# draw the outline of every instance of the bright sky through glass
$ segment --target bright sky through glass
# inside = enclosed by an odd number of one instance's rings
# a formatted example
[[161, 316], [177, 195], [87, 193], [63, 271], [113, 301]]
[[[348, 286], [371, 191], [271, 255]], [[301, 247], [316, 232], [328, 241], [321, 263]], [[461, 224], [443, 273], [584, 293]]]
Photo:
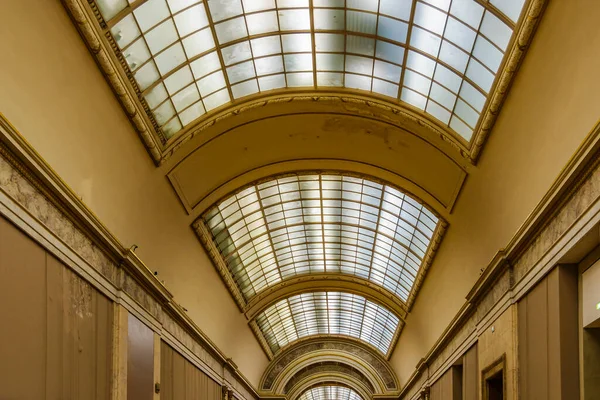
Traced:
[[342, 87], [374, 93], [416, 107], [470, 141], [504, 57], [516, 23], [522, 11], [524, 0], [494, 0], [478, 2], [471, 0], [140, 0], [97, 0], [99, 8], [136, 81], [165, 136], [169, 138], [207, 112], [246, 96], [283, 88], [321, 88]]
[[257, 316], [256, 321], [273, 354], [286, 345], [304, 337], [321, 334], [340, 335], [352, 337], [368, 343], [378, 349], [383, 355], [387, 354], [398, 326], [399, 319], [387, 309], [358, 295], [348, 293], [332, 292], [313, 292], [296, 295], [280, 301], [271, 306]]
[[277, 178], [249, 187], [223, 200], [204, 215], [204, 220], [221, 255], [244, 298], [248, 300], [265, 289], [295, 276], [317, 273], [335, 273], [360, 277], [385, 288], [405, 302], [408, 298], [439, 220], [422, 204], [393, 187], [358, 177], [327, 174], [301, 174]]

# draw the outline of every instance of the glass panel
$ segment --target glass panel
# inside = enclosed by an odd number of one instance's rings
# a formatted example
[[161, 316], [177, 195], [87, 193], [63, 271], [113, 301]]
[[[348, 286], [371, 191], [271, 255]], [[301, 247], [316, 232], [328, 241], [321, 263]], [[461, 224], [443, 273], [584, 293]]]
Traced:
[[[250, 186], [222, 201], [205, 215], [204, 220], [242, 293], [248, 299], [271, 285], [266, 277], [279, 281], [314, 271], [337, 272], [362, 277], [386, 288], [397, 295], [403, 300], [407, 299], [438, 220], [416, 201], [394, 188], [365, 179], [327, 174], [318, 175], [300, 174], [270, 180], [255, 186]], [[353, 74], [318, 73], [317, 81], [325, 86], [341, 86], [343, 80], [347, 87], [371, 90], [371, 77]], [[373, 91], [388, 96], [398, 96], [398, 86], [381, 80], [373, 80]], [[303, 77], [299, 74], [288, 74], [288, 85], [312, 86], [312, 72]], [[392, 257], [386, 246], [396, 248], [400, 255]], [[357, 265], [357, 259], [363, 259], [365, 254], [371, 254]], [[343, 203], [330, 201], [341, 198], [345, 199]], [[424, 227], [425, 221], [435, 221]]]
[[176, 44], [167, 49], [155, 57], [155, 59], [158, 69], [162, 76], [169, 72], [182, 63], [186, 60], [186, 57], [181, 44], [177, 43]]
[[97, 3], [99, 9], [104, 19], [107, 21], [113, 18], [114, 16], [127, 7], [127, 0], [98, 0]]
[[301, 338], [318, 334], [334, 334], [352, 337], [365, 342], [376, 348], [383, 354], [387, 354], [400, 320], [395, 315], [386, 309], [358, 295], [341, 292], [314, 292], [296, 295], [280, 301], [269, 307], [256, 317], [256, 321], [264, 337], [274, 353], [283, 347]]
[[168, 94], [163, 84], [161, 83], [153, 88], [152, 90], [145, 95], [145, 99], [150, 108], [153, 109], [161, 103], [168, 98]]
[[147, 33], [145, 37], [146, 41], [150, 50], [153, 55], [155, 55], [162, 50], [177, 40], [177, 32], [175, 28], [174, 22], [170, 19], [156, 27]]
[[255, 60], [255, 64], [256, 70], [257, 75], [266, 75], [284, 71], [283, 66], [283, 61], [281, 55], [276, 55]]
[[[189, 72], [197, 83], [200, 96], [183, 118], [181, 114], [193, 105], [180, 108], [177, 100], [176, 119], [184, 125], [222, 104], [223, 99], [239, 98], [262, 91], [288, 87], [348, 87], [394, 98], [426, 111], [449, 127], [456, 126], [458, 135], [472, 135], [472, 130], [478, 123], [513, 34], [513, 22], [519, 20], [525, 0], [312, 0], [148, 0], [134, 8], [128, 0], [98, 0], [100, 11], [108, 21], [118, 15], [119, 20], [110, 30], [149, 105], [157, 108], [168, 99], [173, 104], [178, 91], [190, 85]], [[172, 78], [183, 65], [188, 66], [186, 78], [175, 93], [170, 89], [176, 79]], [[461, 99], [456, 110], [449, 105], [457, 102], [457, 94]], [[212, 76], [216, 81], [208, 83], [207, 76]]]
[[252, 35], [278, 31], [279, 26], [277, 16], [275, 11], [261, 13], [248, 15], [246, 19], [249, 34]]
[[258, 85], [256, 79], [253, 79], [248, 81], [232, 86], [232, 91], [234, 98], [238, 98], [246, 96], [252, 94], [259, 92]]
[[252, 49], [254, 57], [260, 57], [266, 55], [275, 54], [281, 52], [281, 41], [279, 36], [270, 36], [265, 38], [253, 39], [251, 42]]
[[298, 399], [301, 400], [364, 400], [355, 391], [347, 387], [339, 386], [318, 386], [320, 387], [315, 387], [304, 392]]
[[317, 86], [335, 86], [339, 87], [343, 86], [343, 74], [339, 73], [317, 73]]
[[491, 3], [507, 16], [514, 22], [517, 22], [521, 13], [525, 0], [490, 0]]
[[240, 15], [243, 13], [242, 4], [240, 0], [209, 0], [208, 4], [210, 9], [211, 14], [214, 22], [218, 22], [225, 19]]
[[195, 104], [184, 110], [179, 114], [181, 121], [183, 125], [187, 125], [191, 122], [203, 115], [205, 112], [204, 105], [200, 102], [195, 103]]

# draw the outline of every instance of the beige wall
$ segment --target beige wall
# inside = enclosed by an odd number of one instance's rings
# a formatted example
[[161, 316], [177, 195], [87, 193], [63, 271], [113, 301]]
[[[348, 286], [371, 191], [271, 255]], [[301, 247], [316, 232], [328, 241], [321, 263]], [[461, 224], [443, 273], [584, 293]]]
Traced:
[[126, 247], [136, 243], [139, 247], [136, 252], [151, 268], [160, 272], [159, 276], [204, 332], [235, 362], [250, 381], [256, 385], [266, 365], [267, 359], [190, 228], [190, 223], [161, 170], [156, 169], [67, 15], [59, 0], [9, 0], [0, 2], [0, 15], [4, 16], [0, 29], [0, 55], [0, 110], [8, 119], [121, 241]]
[[581, 0], [560, 1], [550, 1], [535, 37], [495, 126], [478, 165], [469, 177], [455, 207], [450, 226], [430, 270], [393, 355], [392, 362], [402, 382], [407, 380], [419, 360], [431, 347], [463, 303], [466, 295], [478, 277], [480, 269], [484, 268], [498, 250], [505, 246], [541, 198], [600, 116], [600, 79], [598, 75], [600, 68], [600, 33], [597, 23], [600, 17], [600, 2]]
[[111, 345], [113, 330], [113, 303], [76, 275], [36, 243], [0, 216], [0, 330], [0, 399], [24, 400], [33, 399], [109, 399], [112, 357]]
[[[267, 360], [189, 227], [190, 223], [164, 176], [165, 171], [154, 167], [68, 18], [58, 0], [0, 1], [0, 15], [8, 15], [0, 26], [0, 55], [0, 109], [6, 116], [108, 227], [125, 245], [138, 244], [137, 254], [153, 269], [157, 269], [178, 302], [188, 309], [190, 315], [217, 345], [240, 366], [241, 370], [256, 386]], [[473, 170], [456, 205], [449, 229], [399, 341], [392, 362], [403, 383], [409, 377], [418, 361], [430, 348], [464, 301], [465, 296], [483, 268], [499, 248], [505, 245], [537, 203], [598, 118], [600, 79], [595, 78], [600, 67], [600, 32], [597, 27], [600, 11], [600, 3], [582, 0], [551, 2], [477, 168]]]

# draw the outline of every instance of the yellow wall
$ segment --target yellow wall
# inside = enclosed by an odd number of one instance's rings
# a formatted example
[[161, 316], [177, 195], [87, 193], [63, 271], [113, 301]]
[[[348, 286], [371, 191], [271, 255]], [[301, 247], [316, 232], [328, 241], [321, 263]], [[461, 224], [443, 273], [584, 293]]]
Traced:
[[466, 295], [478, 277], [480, 269], [485, 267], [499, 249], [505, 246], [547, 190], [588, 132], [592, 129], [600, 114], [600, 78], [598, 74], [600, 70], [600, 31], [597, 26], [600, 15], [600, 2], [588, 0], [550, 1], [521, 69], [517, 76], [477, 167], [469, 177], [454, 209], [451, 224], [430, 270], [393, 355], [392, 362], [402, 382], [407, 380], [419, 360], [431, 347], [463, 303]]
[[0, 13], [3, 17], [0, 26], [0, 110], [7, 118], [97, 215], [125, 246], [136, 244], [140, 247], [136, 252], [151, 268], [160, 272], [159, 276], [200, 327], [256, 386], [267, 363], [267, 359], [195, 236], [183, 210], [161, 170], [156, 169], [73, 25], [59, 0], [0, 0]]
[[[0, 25], [0, 109], [16, 127], [125, 245], [138, 244], [137, 254], [152, 268], [160, 271], [160, 277], [197, 323], [219, 347], [239, 365], [242, 371], [256, 386], [267, 360], [191, 230], [190, 222], [166, 180], [164, 168], [155, 168], [58, 0], [12, 0], [0, 2], [0, 15], [7, 16]], [[505, 245], [537, 203], [598, 118], [600, 79], [596, 78], [600, 67], [600, 32], [597, 28], [600, 12], [600, 3], [589, 0], [552, 1], [477, 167], [468, 179], [451, 218], [451, 225], [398, 343], [392, 362], [403, 383], [409, 377], [418, 361], [430, 348], [464, 301], [465, 295], [496, 251]]]

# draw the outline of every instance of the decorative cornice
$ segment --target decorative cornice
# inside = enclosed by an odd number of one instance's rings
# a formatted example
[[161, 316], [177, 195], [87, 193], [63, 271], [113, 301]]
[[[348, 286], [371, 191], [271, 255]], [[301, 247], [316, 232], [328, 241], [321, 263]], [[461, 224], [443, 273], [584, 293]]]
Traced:
[[220, 122], [254, 109], [274, 104], [288, 102], [331, 102], [340, 104], [357, 105], [392, 113], [397, 124], [403, 119], [415, 122], [451, 146], [464, 158], [475, 164], [498, 115], [513, 80], [532, 38], [546, 4], [548, 0], [530, 0], [521, 23], [517, 25], [518, 30], [514, 32], [511, 48], [507, 51], [504, 63], [496, 80], [469, 145], [448, 127], [443, 126], [425, 113], [407, 104], [388, 101], [375, 94], [371, 94], [350, 89], [344, 90], [295, 90], [285, 89], [273, 94], [260, 94], [229, 104], [197, 121], [194, 125], [187, 128], [169, 143], [154, 118], [136, 82], [132, 73], [99, 11], [94, 0], [62, 0], [72, 19], [133, 125], [156, 164], [161, 164], [171, 157], [182, 145], [200, 133]]
[[[413, 110], [410, 105], [392, 103], [374, 96], [370, 96], [363, 92], [355, 92], [349, 89], [327, 90], [296, 90], [285, 89], [272, 93], [256, 95], [231, 104], [218, 114], [210, 114], [189, 128], [175, 140], [173, 144], [165, 150], [163, 162], [170, 158], [181, 146], [205, 130], [224, 120], [241, 115], [248, 111], [283, 103], [294, 103], [307, 102], [350, 106], [354, 107], [358, 106], [363, 108], [357, 111], [357, 115], [367, 115], [380, 119], [402, 128], [405, 121], [410, 121], [418, 125], [434, 136], [449, 144], [465, 159], [470, 160], [469, 152], [455, 136], [455, 134], [441, 126], [431, 117]], [[393, 117], [387, 116], [381, 112], [391, 113]], [[375, 112], [365, 112], [370, 109]]]
[[273, 360], [274, 356], [274, 354], [257, 324], [255, 320], [249, 321], [249, 325], [256, 338], [261, 346], [265, 352], [269, 360]]
[[275, 389], [276, 383], [287, 370], [294, 368], [297, 364], [303, 360], [313, 360], [321, 354], [340, 355], [344, 355], [354, 360], [354, 364], [363, 366], [379, 377], [386, 391], [394, 391], [398, 389], [397, 378], [389, 364], [381, 355], [374, 352], [363, 343], [347, 339], [327, 337], [322, 339], [316, 339], [312, 338], [296, 343], [295, 345], [285, 349], [276, 355], [264, 372], [259, 387], [261, 391], [269, 392]]
[[114, 50], [100, 37], [100, 25], [96, 26], [99, 12], [83, 0], [62, 0], [64, 5], [85, 42], [122, 106], [126, 114], [151, 155], [155, 163], [159, 163], [162, 157], [160, 146], [153, 135], [154, 128], [144, 116], [145, 113], [138, 98], [132, 94], [132, 89], [127, 86], [119, 72], [122, 66], [118, 66], [114, 56]]
[[513, 38], [512, 45], [505, 55], [505, 61], [500, 73], [497, 77], [495, 85], [490, 93], [488, 101], [485, 108], [482, 112], [478, 126], [474, 132], [469, 157], [474, 163], [478, 160], [482, 149], [493, 127], [517, 72], [523, 60], [545, 8], [549, 0], [531, 0], [522, 16], [523, 22], [518, 26], [519, 30], [513, 33]]
[[245, 308], [245, 314], [248, 320], [252, 320], [262, 311], [270, 305], [282, 299], [301, 293], [321, 291], [340, 291], [358, 294], [385, 307], [402, 320], [406, 318], [407, 314], [407, 307], [396, 295], [383, 287], [363, 278], [350, 275], [342, 275], [338, 273], [324, 273], [320, 274], [308, 274], [295, 277], [281, 282], [262, 291], [250, 299]]
[[374, 386], [364, 374], [349, 363], [330, 361], [318, 362], [305, 367], [298, 371], [285, 383], [283, 393], [286, 394], [293, 392], [295, 386], [299, 385], [303, 381], [308, 380], [312, 377], [317, 376], [329, 376], [327, 373], [331, 372], [346, 376], [351, 380], [359, 381], [362, 385], [368, 389], [371, 395], [375, 393], [376, 390]]
[[219, 251], [214, 244], [212, 236], [201, 218], [198, 218], [192, 225], [193, 229], [207, 253], [213, 264], [219, 273], [223, 281], [229, 290], [239, 309], [243, 313], [246, 309], [247, 303], [232, 276], [228, 268]]
[[422, 285], [426, 275], [433, 261], [448, 226], [448, 222], [442, 219], [438, 215], [439, 222], [432, 236], [430, 244], [423, 258], [422, 264], [415, 279], [414, 284], [406, 304], [407, 312], [411, 310], [417, 295]]

